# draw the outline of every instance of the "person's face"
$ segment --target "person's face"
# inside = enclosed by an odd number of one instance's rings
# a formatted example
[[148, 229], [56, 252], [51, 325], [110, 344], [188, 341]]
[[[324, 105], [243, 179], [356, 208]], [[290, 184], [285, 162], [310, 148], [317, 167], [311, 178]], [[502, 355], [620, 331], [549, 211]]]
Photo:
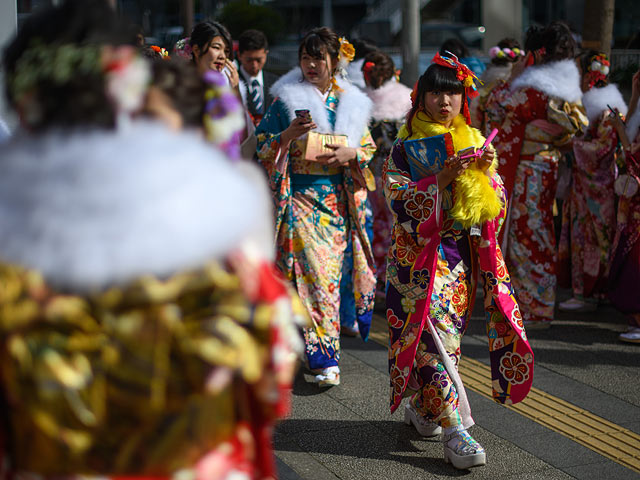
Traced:
[[462, 94], [458, 93], [437, 91], [431, 91], [425, 93], [423, 101], [427, 115], [435, 121], [444, 125], [450, 128], [453, 119], [459, 115], [461, 111], [462, 101]]
[[200, 73], [203, 73], [210, 70], [215, 70], [221, 72], [225, 66], [225, 64], [227, 57], [225, 50], [226, 46], [222, 36], [218, 36], [213, 38], [207, 47], [200, 53], [198, 46], [194, 46], [194, 53], [196, 57], [196, 64]]
[[324, 92], [329, 87], [330, 83], [332, 67], [331, 59], [328, 53], [325, 54], [323, 59], [317, 59], [308, 54], [304, 48], [300, 58], [300, 66], [305, 80], [312, 84]]
[[244, 69], [251, 77], [255, 77], [261, 71], [264, 66], [266, 62], [268, 50], [262, 49], [258, 50], [253, 50], [245, 51], [239, 54], [238, 59], [241, 65]]

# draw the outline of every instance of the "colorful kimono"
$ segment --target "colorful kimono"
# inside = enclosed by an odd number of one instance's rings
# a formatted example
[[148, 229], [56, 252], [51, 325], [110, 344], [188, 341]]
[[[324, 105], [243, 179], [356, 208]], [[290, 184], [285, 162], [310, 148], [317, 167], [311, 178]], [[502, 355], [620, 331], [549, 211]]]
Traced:
[[[640, 295], [638, 295], [638, 285], [640, 285], [640, 192], [636, 192], [632, 197], [618, 196], [617, 227], [611, 253], [611, 262], [609, 274], [609, 287], [608, 296], [614, 306], [628, 316], [630, 327], [640, 327]], [[640, 152], [635, 152], [625, 151], [626, 162], [624, 166], [624, 173], [635, 178], [640, 184]], [[640, 122], [640, 110], [636, 111], [628, 121], [627, 134], [630, 141], [636, 140], [633, 145], [637, 149], [640, 142], [638, 134], [638, 126]], [[628, 181], [634, 181], [632, 177]]]
[[624, 100], [615, 85], [610, 85], [603, 88], [593, 88], [585, 93], [582, 100], [589, 120], [589, 129], [583, 138], [575, 138], [573, 142], [574, 162], [572, 166], [572, 184], [568, 196], [563, 205], [562, 231], [559, 246], [559, 284], [572, 288], [574, 296], [580, 298], [593, 298], [606, 292], [606, 274], [608, 269], [610, 251], [615, 231], [615, 198], [614, 193], [615, 165], [618, 136], [609, 118], [608, 104], [625, 115], [627, 110]]
[[569, 143], [575, 135], [584, 131], [588, 122], [581, 105], [580, 75], [572, 59], [527, 68], [513, 83], [497, 88], [490, 97], [494, 122], [503, 117], [498, 135], [494, 141], [500, 162], [499, 172], [504, 180], [509, 204], [503, 249], [524, 319], [530, 321], [551, 321], [554, 311], [556, 287], [556, 239], [554, 231], [553, 212], [558, 176], [558, 163], [563, 155], [558, 148]]
[[502, 123], [497, 121], [492, 118], [493, 112], [487, 109], [487, 105], [489, 97], [494, 89], [503, 84], [510, 77], [512, 64], [503, 65], [497, 65], [490, 63], [480, 78], [482, 83], [478, 87], [478, 96], [472, 100], [470, 109], [472, 125], [480, 130], [483, 135], [487, 136], [493, 128], [499, 127], [495, 123]]
[[264, 221], [264, 206], [270, 197], [257, 168], [237, 169], [226, 156], [195, 136], [174, 132], [161, 125], [134, 124], [119, 131], [59, 132], [14, 140], [4, 148], [0, 174], [0, 225], [2, 229], [0, 275], [0, 401], [3, 407], [0, 437], [3, 478], [57, 479], [162, 478], [276, 478], [271, 436], [275, 420], [287, 414], [293, 375], [303, 345], [294, 319], [307, 314], [262, 252], [271, 247], [270, 236], [253, 235], [263, 225], [272, 236], [270, 224]]
[[382, 175], [383, 165], [390, 153], [393, 144], [411, 106], [410, 94], [411, 90], [393, 78], [377, 89], [369, 89], [365, 91], [374, 104], [371, 121], [369, 127], [377, 148], [370, 165], [371, 170], [375, 178], [376, 190], [369, 193], [369, 198], [373, 212], [373, 252], [376, 263], [378, 284], [378, 294], [384, 295], [386, 280], [386, 266], [388, 250], [390, 245], [393, 225], [393, 217], [386, 203]]
[[[494, 218], [466, 228], [452, 217], [454, 200], [457, 196], [458, 180], [439, 193], [435, 175], [412, 180], [403, 141], [399, 139], [394, 146], [383, 173], [386, 197], [395, 220], [387, 270], [387, 317], [390, 335], [389, 358], [391, 412], [396, 411], [403, 397], [413, 394], [412, 403], [423, 416], [445, 427], [462, 425], [466, 428], [473, 424], [467, 399], [457, 368], [460, 358], [460, 342], [471, 316], [479, 273], [482, 279], [491, 365], [493, 395], [496, 402], [512, 404], [520, 401], [528, 394], [533, 378], [533, 354], [527, 340], [519, 310], [496, 237], [505, 213], [503, 206]], [[480, 147], [485, 140], [478, 131], [466, 125], [460, 115], [451, 131], [456, 152], [471, 145]], [[504, 202], [504, 188], [493, 166], [491, 178], [479, 171], [478, 182], [485, 182], [484, 189]]]
[[[294, 285], [311, 316], [313, 327], [305, 330], [306, 352], [310, 369], [322, 369], [338, 365], [340, 353], [339, 328], [340, 287], [345, 249], [350, 237], [353, 248], [353, 288], [358, 325], [363, 339], [368, 336], [372, 316], [375, 291], [375, 270], [370, 243], [365, 231], [367, 189], [363, 174], [373, 154], [374, 146], [367, 127], [371, 103], [362, 92], [342, 80], [338, 81], [341, 91], [332, 88], [325, 99], [313, 85], [303, 81], [300, 69], [296, 68], [281, 78], [272, 89], [275, 100], [256, 131], [258, 142], [258, 155], [268, 174], [275, 205], [276, 225], [277, 265]], [[290, 125], [296, 109], [308, 109], [320, 133], [346, 134], [350, 146], [358, 149], [357, 165], [346, 168], [332, 167], [304, 160], [306, 137], [294, 140], [285, 152], [281, 147], [280, 134]]]

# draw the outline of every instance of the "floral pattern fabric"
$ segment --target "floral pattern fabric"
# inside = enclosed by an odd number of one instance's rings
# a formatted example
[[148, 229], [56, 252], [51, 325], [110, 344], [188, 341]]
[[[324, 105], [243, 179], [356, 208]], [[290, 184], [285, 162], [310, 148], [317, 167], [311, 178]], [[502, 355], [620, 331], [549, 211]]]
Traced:
[[615, 231], [615, 206], [614, 183], [616, 152], [618, 136], [605, 111], [583, 138], [576, 138], [573, 143], [574, 159], [572, 167], [572, 182], [568, 196], [563, 205], [563, 214], [562, 229], [559, 247], [559, 282], [572, 288], [574, 296], [592, 298], [606, 293], [606, 275], [608, 267], [610, 251]]
[[499, 172], [503, 179], [509, 200], [509, 213], [504, 235], [505, 257], [524, 319], [531, 321], [550, 321], [553, 317], [555, 302], [557, 253], [553, 217], [553, 209], [558, 179], [558, 165], [562, 155], [559, 148], [569, 143], [576, 134], [585, 130], [588, 123], [582, 106], [554, 98], [530, 87], [510, 91], [507, 83], [492, 92], [486, 105], [495, 126], [499, 126], [499, 133], [494, 142], [500, 163]]
[[[530, 389], [533, 373], [533, 354], [528, 343], [509, 277], [496, 240], [497, 231], [503, 216], [483, 223], [478, 235], [471, 235], [449, 216], [448, 211], [452, 205], [451, 186], [439, 193], [435, 176], [412, 181], [402, 139], [398, 140], [394, 146], [383, 173], [385, 193], [394, 218], [393, 233], [387, 268], [387, 317], [390, 335], [389, 358], [391, 412], [395, 411], [405, 396], [413, 395], [412, 402], [422, 415], [444, 426], [469, 425], [459, 408], [460, 392], [457, 387], [455, 377], [460, 356], [460, 340], [469, 322], [479, 272], [484, 286], [484, 298], [492, 373], [493, 398], [500, 403], [515, 403], [523, 399]], [[447, 355], [454, 363], [456, 372], [449, 371], [440, 355], [434, 335], [438, 335]], [[494, 189], [504, 194], [498, 175], [490, 179]]]
[[3, 395], [11, 428], [1, 433], [15, 478], [65, 478], [79, 474], [104, 478], [117, 475], [170, 477], [180, 471], [196, 478], [265, 478], [275, 475], [270, 433], [275, 420], [289, 411], [289, 396], [297, 355], [297, 332], [292, 319], [305, 311], [288, 295], [286, 286], [266, 263], [255, 267], [250, 288], [231, 268], [213, 261], [201, 270], [179, 273], [165, 280], [147, 276], [129, 285], [87, 295], [77, 295], [53, 290], [38, 272], [7, 264], [0, 265], [0, 281], [3, 287], [0, 303], [0, 333]]
[[[358, 167], [331, 167], [304, 160], [305, 138], [293, 141], [287, 152], [281, 149], [280, 133], [290, 125], [287, 107], [280, 99], [276, 99], [267, 112], [256, 132], [258, 140], [258, 156], [268, 175], [274, 198], [276, 221], [277, 265], [295, 287], [310, 315], [313, 326], [305, 331], [307, 361], [311, 369], [320, 369], [338, 365], [340, 353], [339, 336], [340, 284], [347, 240], [351, 238], [353, 253], [353, 289], [356, 313], [361, 334], [366, 337], [370, 328], [375, 290], [375, 271], [370, 243], [365, 231], [367, 190], [362, 179], [362, 171], [368, 164], [375, 149], [368, 130], [361, 139], [358, 151]], [[326, 105], [331, 123], [335, 120], [336, 107], [339, 100], [339, 93], [332, 90], [327, 99]]]

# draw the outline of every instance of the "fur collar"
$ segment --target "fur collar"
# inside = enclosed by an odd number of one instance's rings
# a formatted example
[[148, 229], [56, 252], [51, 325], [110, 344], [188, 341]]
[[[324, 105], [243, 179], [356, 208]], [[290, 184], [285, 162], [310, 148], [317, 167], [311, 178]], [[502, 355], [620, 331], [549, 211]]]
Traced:
[[394, 78], [392, 78], [377, 89], [366, 88], [365, 92], [373, 102], [372, 118], [377, 121], [386, 120], [402, 121], [411, 107], [411, 89], [400, 83]]
[[582, 100], [590, 125], [598, 121], [604, 111], [608, 111], [608, 105], [619, 110], [625, 117], [627, 113], [627, 106], [617, 86], [612, 83], [602, 88], [592, 88], [583, 95]]
[[324, 101], [318, 94], [316, 88], [311, 84], [302, 80], [302, 72], [298, 66], [282, 77], [272, 86], [271, 91], [274, 98], [278, 97], [284, 104], [288, 112], [290, 121], [295, 118], [294, 111], [298, 109], [309, 109], [314, 122], [318, 125], [317, 131], [321, 133], [330, 133], [347, 134], [350, 147], [359, 147], [361, 139], [367, 128], [373, 103], [364, 93], [347, 81], [338, 77], [338, 86], [344, 90], [338, 93], [339, 100], [336, 112], [335, 128], [331, 128]]
[[564, 60], [545, 64], [532, 66], [527, 68], [515, 79], [511, 85], [511, 91], [515, 91], [516, 89], [529, 87], [541, 91], [549, 96], [558, 98], [573, 103], [579, 102], [582, 96], [582, 92], [580, 86], [580, 74], [578, 68], [573, 60]]
[[261, 253], [273, 248], [267, 239], [272, 229], [263, 219], [270, 217], [268, 189], [254, 180], [260, 175], [241, 172], [220, 152], [194, 135], [170, 132], [161, 124], [136, 122], [124, 131], [110, 132], [51, 133], [38, 137], [18, 135], [4, 145], [0, 165], [0, 256], [3, 261], [39, 270], [52, 285], [74, 291], [89, 291], [127, 283], [142, 275], [168, 276], [182, 270], [200, 267], [207, 260], [222, 259], [248, 237], [255, 238]]

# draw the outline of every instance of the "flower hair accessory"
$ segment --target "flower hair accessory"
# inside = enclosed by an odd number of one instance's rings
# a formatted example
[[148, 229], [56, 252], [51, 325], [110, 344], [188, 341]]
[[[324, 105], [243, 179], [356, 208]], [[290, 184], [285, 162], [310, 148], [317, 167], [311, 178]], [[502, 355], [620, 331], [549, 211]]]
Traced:
[[205, 102], [203, 123], [207, 140], [221, 148], [233, 159], [240, 159], [240, 135], [245, 126], [244, 110], [241, 103], [229, 86], [224, 74], [216, 71], [208, 71], [202, 76], [208, 87], [205, 93]]
[[606, 54], [602, 53], [591, 57], [589, 65], [587, 67], [587, 71], [585, 74], [585, 78], [588, 82], [589, 89], [600, 82], [605, 83], [607, 82], [607, 77], [610, 71], [610, 62]]
[[331, 80], [332, 85], [335, 90], [341, 92], [342, 88], [337, 83], [335, 76], [338, 74], [344, 78], [348, 78], [346, 68], [355, 56], [355, 49], [351, 43], [344, 37], [339, 38], [340, 45], [338, 53], [338, 64], [334, 75], [332, 75]]
[[164, 48], [155, 45], [151, 45], [150, 47], [160, 58], [165, 59], [169, 59], [169, 52]]
[[190, 37], [186, 37], [177, 41], [174, 47], [174, 53], [178, 56], [190, 60], [192, 57], [192, 49], [190, 43]]
[[371, 70], [375, 67], [375, 63], [373, 62], [366, 62], [363, 66], [362, 70], [363, 72], [364, 78], [366, 79], [367, 83], [371, 83], [370, 78]]
[[502, 48], [498, 46], [493, 46], [489, 51], [489, 55], [491, 59], [504, 59], [514, 61], [519, 57], [524, 55], [524, 51], [516, 47], [512, 49], [506, 48]]
[[130, 46], [111, 47], [106, 45], [102, 51], [101, 58], [102, 68], [105, 74], [107, 95], [114, 105], [118, 113], [130, 114], [141, 108], [143, 103], [145, 94], [151, 78], [149, 63], [142, 58], [134, 47]]
[[432, 62], [441, 66], [447, 67], [455, 70], [457, 79], [461, 82], [465, 90], [465, 94], [463, 98], [463, 114], [468, 125], [471, 123], [469, 108], [469, 99], [474, 98], [479, 95], [479, 93], [475, 84], [475, 80], [479, 80], [472, 70], [458, 60], [457, 56], [447, 51], [447, 56], [442, 56], [437, 52], [433, 58]]

